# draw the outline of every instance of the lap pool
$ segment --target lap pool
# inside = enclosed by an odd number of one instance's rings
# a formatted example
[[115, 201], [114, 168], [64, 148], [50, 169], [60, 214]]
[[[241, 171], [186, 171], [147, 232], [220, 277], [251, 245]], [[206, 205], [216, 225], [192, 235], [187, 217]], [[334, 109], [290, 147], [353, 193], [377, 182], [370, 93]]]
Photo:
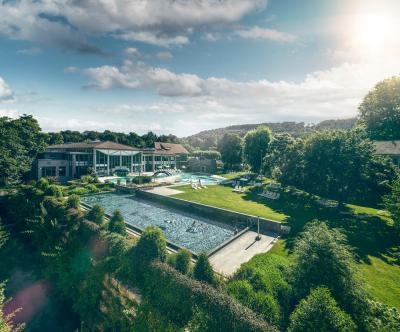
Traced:
[[197, 254], [203, 252], [209, 252], [229, 239], [234, 236], [234, 229], [225, 224], [219, 223], [206, 219], [162, 206], [149, 201], [137, 198], [131, 194], [109, 193], [104, 193], [81, 197], [81, 201], [90, 206], [98, 204], [104, 208], [107, 214], [112, 214], [116, 209], [120, 210], [125, 220], [125, 222], [141, 229], [151, 225], [161, 228], [167, 240], [188, 249]]

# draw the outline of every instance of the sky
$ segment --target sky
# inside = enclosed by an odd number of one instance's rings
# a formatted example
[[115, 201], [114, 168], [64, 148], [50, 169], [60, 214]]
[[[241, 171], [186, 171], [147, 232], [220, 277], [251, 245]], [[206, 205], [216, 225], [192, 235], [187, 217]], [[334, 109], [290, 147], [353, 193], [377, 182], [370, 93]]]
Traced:
[[0, 0], [0, 116], [17, 117], [23, 114], [33, 114], [45, 131], [73, 130], [109, 130], [125, 132], [172, 134], [182, 137], [204, 130], [238, 124], [289, 121], [317, 122], [327, 119], [349, 118], [357, 115], [357, 108], [364, 96], [377, 82], [400, 73], [400, 1], [391, 0], [143, 0]]

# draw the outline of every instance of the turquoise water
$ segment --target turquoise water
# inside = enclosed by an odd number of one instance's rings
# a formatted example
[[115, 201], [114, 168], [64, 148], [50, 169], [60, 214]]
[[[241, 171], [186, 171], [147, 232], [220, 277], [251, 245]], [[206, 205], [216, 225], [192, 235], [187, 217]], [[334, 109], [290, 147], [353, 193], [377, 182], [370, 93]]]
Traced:
[[130, 194], [106, 193], [81, 197], [82, 202], [89, 205], [98, 204], [102, 206], [108, 214], [112, 214], [116, 209], [120, 210], [124, 218], [127, 223], [142, 229], [151, 225], [160, 227], [168, 240], [195, 253], [209, 252], [230, 238], [234, 235], [234, 230], [227, 226], [222, 224], [213, 222], [209, 220], [158, 205], [146, 200], [138, 199]]
[[[224, 179], [214, 177], [210, 175], [193, 173], [188, 173], [184, 172], [186, 173], [177, 173], [175, 182], [191, 183], [189, 182], [199, 183], [199, 179], [203, 185], [212, 185], [221, 183]], [[120, 180], [121, 184], [126, 184], [126, 178], [130, 179], [133, 177], [119, 177], [117, 178], [109, 179], [110, 182], [117, 183], [118, 180]], [[161, 173], [155, 177], [161, 178], [166, 177], [166, 175]]]
[[219, 184], [224, 179], [217, 178], [210, 175], [191, 173], [183, 173], [179, 175], [178, 182], [190, 183], [191, 182], [198, 183], [200, 179], [202, 184], [206, 185]]

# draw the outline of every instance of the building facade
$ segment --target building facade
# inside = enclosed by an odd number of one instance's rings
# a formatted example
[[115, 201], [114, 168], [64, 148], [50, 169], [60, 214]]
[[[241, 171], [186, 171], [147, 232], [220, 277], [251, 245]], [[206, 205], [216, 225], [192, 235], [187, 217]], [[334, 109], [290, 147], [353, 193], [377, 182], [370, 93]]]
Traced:
[[39, 155], [34, 166], [35, 178], [46, 177], [53, 177], [63, 180], [79, 177], [92, 172], [100, 176], [110, 176], [116, 174], [122, 174], [144, 172], [153, 172], [163, 169], [184, 169], [186, 166], [188, 151], [179, 144], [163, 143], [156, 142], [154, 148], [142, 149], [107, 141], [107, 142], [96, 141], [85, 143], [68, 143], [49, 146], [44, 153]]
[[395, 140], [391, 141], [374, 141], [375, 149], [375, 154], [388, 157], [392, 159], [393, 163], [398, 167], [400, 167], [400, 140]]

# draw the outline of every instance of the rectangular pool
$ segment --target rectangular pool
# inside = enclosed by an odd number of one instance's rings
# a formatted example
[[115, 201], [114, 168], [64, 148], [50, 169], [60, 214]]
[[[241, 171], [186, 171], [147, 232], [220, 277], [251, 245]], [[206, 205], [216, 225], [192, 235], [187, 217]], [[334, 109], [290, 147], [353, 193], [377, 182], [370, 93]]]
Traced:
[[224, 224], [216, 222], [197, 216], [166, 207], [149, 201], [137, 198], [131, 194], [111, 193], [104, 193], [81, 197], [81, 201], [90, 206], [98, 204], [104, 208], [107, 214], [111, 214], [118, 209], [124, 217], [125, 222], [141, 229], [143, 229], [150, 225], [160, 227], [166, 238], [177, 245], [188, 249], [197, 254], [204, 252], [209, 252], [229, 239], [234, 236], [234, 229]]

